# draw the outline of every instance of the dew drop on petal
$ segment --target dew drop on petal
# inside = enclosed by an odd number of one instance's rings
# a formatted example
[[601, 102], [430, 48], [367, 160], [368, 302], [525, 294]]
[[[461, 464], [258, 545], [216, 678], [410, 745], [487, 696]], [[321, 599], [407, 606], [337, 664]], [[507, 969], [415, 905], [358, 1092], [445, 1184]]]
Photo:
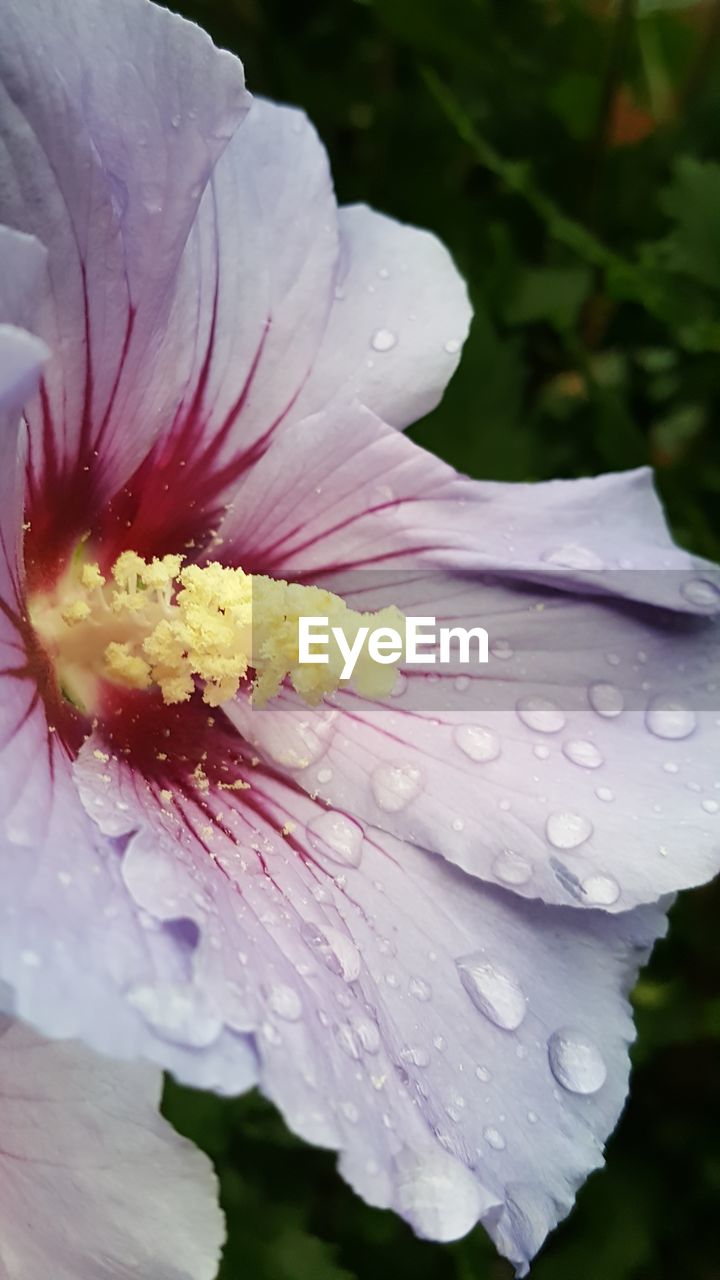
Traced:
[[499, 660], [504, 661], [508, 660], [514, 657], [514, 651], [507, 640], [503, 639], [499, 639], [490, 644], [490, 652], [492, 656]]
[[498, 1027], [507, 1030], [515, 1030], [522, 1022], [526, 1013], [526, 999], [517, 981], [505, 970], [497, 967], [490, 962], [484, 952], [478, 951], [457, 959], [456, 964], [462, 984], [476, 1008]]
[[499, 738], [492, 730], [483, 727], [466, 724], [461, 724], [454, 729], [453, 738], [456, 744], [465, 755], [474, 762], [483, 763], [495, 759], [500, 755], [501, 749]]
[[565, 716], [561, 709], [549, 699], [540, 696], [531, 695], [520, 698], [516, 705], [517, 714], [522, 722], [532, 730], [550, 734], [560, 731], [565, 726]]
[[483, 1136], [490, 1147], [497, 1151], [504, 1150], [506, 1146], [506, 1142], [503, 1136], [498, 1129], [493, 1126], [489, 1126], [484, 1129]]
[[361, 959], [358, 951], [353, 942], [342, 931], [326, 926], [321, 927], [305, 921], [300, 925], [300, 933], [307, 945], [324, 963], [330, 971], [340, 976], [347, 982], [354, 982], [361, 971]]
[[502, 882], [509, 885], [521, 885], [526, 883], [531, 877], [533, 873], [533, 867], [525, 858], [509, 849], [504, 849], [493, 862], [492, 869], [495, 876]]
[[570, 811], [556, 811], [548, 816], [546, 824], [546, 835], [549, 842], [556, 848], [562, 850], [569, 850], [577, 848], [591, 836], [593, 831], [593, 826], [590, 820], [584, 816]]
[[421, 1068], [428, 1067], [430, 1060], [430, 1056], [428, 1052], [422, 1048], [409, 1046], [400, 1051], [400, 1058], [405, 1062]]
[[607, 1069], [599, 1048], [584, 1032], [571, 1028], [561, 1028], [553, 1033], [548, 1042], [548, 1057], [552, 1072], [559, 1084], [568, 1091], [580, 1094], [593, 1094], [601, 1088], [607, 1078]]
[[611, 906], [619, 899], [621, 890], [617, 881], [611, 876], [604, 874], [595, 874], [585, 879], [582, 883], [582, 890], [589, 903], [600, 906]]
[[715, 584], [706, 579], [698, 578], [684, 582], [680, 590], [683, 597], [690, 603], [704, 608], [715, 609], [720, 608], [720, 591]]
[[422, 785], [422, 777], [419, 770], [410, 765], [380, 765], [374, 771], [371, 778], [371, 785], [374, 798], [379, 807], [386, 812], [398, 812], [407, 806], [419, 793]]
[[440, 1150], [419, 1153], [405, 1148], [396, 1157], [396, 1207], [400, 1214], [407, 1219], [419, 1235], [441, 1242], [448, 1242], [464, 1236], [488, 1207], [497, 1201], [481, 1185], [466, 1166], [452, 1156]]
[[179, 984], [162, 983], [155, 985], [141, 985], [130, 989], [127, 994], [128, 1003], [137, 1010], [162, 1038], [170, 1042], [197, 1048], [207, 1047], [217, 1039], [222, 1029], [222, 1022], [216, 1014], [203, 1007], [198, 993]]
[[292, 987], [280, 984], [271, 988], [268, 997], [269, 1008], [279, 1017], [289, 1022], [298, 1021], [302, 1013], [302, 1004], [297, 992]]
[[312, 848], [331, 860], [352, 867], [358, 867], [362, 859], [363, 843], [363, 831], [357, 823], [343, 814], [331, 811], [325, 811], [310, 821], [307, 828], [309, 842]]
[[646, 725], [650, 732], [657, 737], [665, 739], [678, 740], [689, 737], [694, 731], [697, 723], [695, 713], [678, 698], [665, 695], [659, 695], [651, 700], [646, 713]]
[[624, 708], [624, 699], [620, 690], [614, 685], [608, 682], [595, 682], [588, 687], [588, 699], [593, 710], [599, 715], [605, 718], [614, 718], [620, 715]]
[[451, 338], [446, 341], [444, 345], [444, 350], [449, 354], [455, 354], [460, 350], [462, 343], [460, 339], [456, 338]]
[[371, 340], [371, 345], [372, 349], [378, 352], [386, 352], [395, 347], [398, 341], [397, 335], [393, 332], [387, 329], [382, 328], [375, 331]]
[[712, 799], [706, 799], [701, 802], [701, 806], [704, 811], [709, 814], [716, 814], [720, 808], [720, 804], [716, 801]]
[[600, 767], [603, 762], [603, 758], [597, 746], [590, 741], [581, 739], [566, 741], [561, 749], [568, 760], [581, 767], [588, 769], [594, 769]]
[[580, 545], [569, 544], [542, 553], [541, 560], [557, 566], [579, 571], [586, 570], [600, 570], [604, 568], [604, 563], [593, 551]]
[[409, 993], [421, 1002], [426, 1002], [430, 1000], [432, 995], [432, 988], [424, 979], [417, 977], [411, 977], [409, 984]]

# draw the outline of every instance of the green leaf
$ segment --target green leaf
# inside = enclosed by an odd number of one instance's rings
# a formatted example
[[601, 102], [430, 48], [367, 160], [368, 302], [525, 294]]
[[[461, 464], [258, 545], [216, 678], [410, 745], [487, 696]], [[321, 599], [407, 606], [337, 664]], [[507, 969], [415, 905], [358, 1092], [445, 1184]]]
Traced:
[[703, 284], [720, 289], [720, 165], [711, 161], [702, 161], [688, 155], [676, 160], [673, 182], [664, 192], [661, 198], [661, 207], [676, 224], [665, 245], [669, 269], [688, 275]]
[[560, 332], [574, 328], [577, 323], [583, 304], [587, 298], [592, 284], [592, 274], [588, 267], [578, 265], [574, 267], [560, 268], [546, 267], [525, 271], [518, 279], [515, 290], [507, 300], [503, 310], [503, 317], [506, 323], [516, 326], [545, 321], [551, 324]]

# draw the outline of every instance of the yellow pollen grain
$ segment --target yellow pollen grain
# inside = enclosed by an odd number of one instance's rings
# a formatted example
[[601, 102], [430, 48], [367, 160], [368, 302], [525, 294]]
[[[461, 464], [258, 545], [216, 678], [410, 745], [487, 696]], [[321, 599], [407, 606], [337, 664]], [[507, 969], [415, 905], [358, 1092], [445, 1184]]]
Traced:
[[251, 784], [241, 779], [237, 779], [231, 783], [221, 782], [218, 783], [218, 789], [222, 791], [237, 791], [249, 789]]
[[99, 566], [95, 563], [87, 563], [83, 565], [80, 576], [81, 585], [88, 590], [93, 590], [102, 588], [107, 581], [100, 571]]
[[202, 792], [208, 792], [210, 785], [209, 780], [203, 768], [202, 763], [199, 763], [193, 772], [192, 776], [198, 790]]
[[111, 757], [108, 754], [98, 749], [94, 749], [93, 754], [94, 758], [102, 763], [107, 763]]
[[171, 790], [167, 789], [161, 789], [160, 796], [163, 802], [168, 805], [172, 802], [173, 798], [173, 794]]
[[89, 618], [91, 613], [91, 609], [87, 602], [81, 599], [77, 599], [72, 601], [62, 610], [61, 615], [63, 621], [69, 626], [75, 626]]

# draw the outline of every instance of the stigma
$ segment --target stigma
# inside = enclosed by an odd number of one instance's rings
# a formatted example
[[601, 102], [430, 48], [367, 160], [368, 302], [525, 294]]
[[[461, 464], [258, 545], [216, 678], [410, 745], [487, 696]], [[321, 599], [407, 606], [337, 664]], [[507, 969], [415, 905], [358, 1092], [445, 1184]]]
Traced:
[[346, 636], [355, 637], [363, 626], [404, 628], [405, 618], [393, 605], [370, 615], [352, 610], [340, 597], [324, 589], [253, 574], [215, 562], [184, 565], [181, 555], [167, 555], [147, 561], [130, 549], [119, 555], [106, 578], [97, 563], [84, 558], [84, 544], [80, 544], [67, 571], [52, 593], [35, 595], [29, 602], [29, 619], [55, 670], [58, 686], [64, 697], [85, 714], [98, 714], [105, 684], [137, 690], [159, 690], [166, 705], [186, 702], [198, 692], [207, 705], [216, 708], [233, 699], [242, 686], [247, 688], [254, 705], [261, 706], [276, 695], [287, 680], [307, 704], [314, 705], [348, 682], [364, 697], [383, 698], [389, 694], [397, 676], [393, 665], [375, 663], [366, 652], [360, 656], [348, 681], [344, 676], [344, 661], [338, 646], [330, 646], [324, 661], [300, 662], [300, 619], [322, 617]]

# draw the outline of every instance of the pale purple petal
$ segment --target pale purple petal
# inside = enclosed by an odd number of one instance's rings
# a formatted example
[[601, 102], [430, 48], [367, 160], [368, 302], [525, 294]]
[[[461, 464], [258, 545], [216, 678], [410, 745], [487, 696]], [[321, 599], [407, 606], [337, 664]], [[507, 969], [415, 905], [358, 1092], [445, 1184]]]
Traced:
[[[338, 232], [338, 214], [325, 152], [303, 112], [258, 100], [218, 163], [204, 197], [182, 261], [163, 356], [184, 374], [184, 390], [176, 415], [108, 522], [106, 537], [127, 536], [140, 551], [182, 545], [204, 546], [242, 480], [271, 447], [291, 430], [306, 454], [304, 425], [291, 427], [310, 413], [324, 409], [339, 431], [346, 423], [351, 399], [356, 397], [386, 411], [390, 420], [402, 426], [434, 404], [455, 366], [470, 316], [464, 286], [444, 249], [432, 236], [363, 210], [340, 211], [341, 243]], [[366, 310], [379, 305], [365, 286], [378, 289], [387, 323], [398, 324], [406, 313], [415, 315], [401, 344], [384, 336]], [[394, 264], [392, 280], [378, 262], [380, 251]], [[460, 336], [445, 345], [441, 334], [451, 329]]]
[[[204, 797], [210, 828], [192, 836], [193, 808], [180, 793], [170, 796], [163, 810], [141, 797], [123, 763], [98, 764], [92, 741], [81, 755], [77, 773], [88, 810], [108, 792], [133, 806], [125, 826], [135, 825], [122, 862], [122, 876], [139, 909], [160, 923], [180, 913], [194, 922], [199, 937], [184, 985], [157, 983], [134, 999], [156, 1029], [182, 1005], [196, 1009], [184, 1032], [188, 1044], [207, 1019], [223, 1022], [256, 1043], [261, 1087], [280, 1107], [290, 1127], [306, 1140], [340, 1150], [343, 1176], [371, 1203], [396, 1208], [421, 1235], [449, 1241], [481, 1221], [521, 1271], [556, 1221], [568, 1211], [578, 1184], [602, 1159], [602, 1143], [617, 1120], [627, 1088], [627, 1044], [634, 1034], [626, 994], [665, 917], [651, 907], [615, 917], [535, 905], [466, 877], [440, 859], [360, 824], [348, 812], [327, 809], [261, 765], [241, 767], [247, 790], [217, 792], [212, 782]], [[218, 1041], [209, 1036], [181, 1065], [183, 1077], [193, 1083], [202, 1059], [217, 1058]], [[115, 830], [123, 815], [100, 814], [99, 820]], [[237, 1086], [232, 1074], [223, 1074], [222, 1088], [231, 1093]], [[108, 788], [99, 780], [105, 767], [112, 772]]]
[[[240, 1091], [255, 1081], [255, 1054], [244, 1038], [205, 1021], [184, 1036], [194, 1009], [176, 1003], [160, 1030], [149, 1025], [142, 1008], [142, 992], [161, 983], [170, 992], [187, 980], [195, 942], [192, 930], [187, 934], [185, 913], [179, 907], [163, 929], [140, 913], [122, 878], [123, 831], [133, 829], [120, 795], [113, 794], [105, 761], [95, 760], [99, 793], [91, 811], [121, 820], [109, 829], [118, 839], [106, 838], [82, 806], [67, 753], [27, 682], [16, 680], [4, 690], [0, 752], [0, 874], [4, 888], [0, 900], [0, 977], [13, 989], [16, 1014], [53, 1037], [81, 1039], [98, 1051], [120, 1058], [147, 1058], [182, 1076], [192, 1071], [195, 1083], [208, 1089], [224, 1085], [229, 1077]], [[197, 1057], [197, 1039], [209, 1035], [216, 1042], [214, 1057]]]
[[308, 384], [298, 402], [298, 412], [315, 413], [335, 398], [360, 401], [392, 425], [405, 428], [435, 407], [456, 367], [472, 315], [466, 287], [444, 245], [430, 233], [395, 221], [361, 204], [339, 209], [342, 253], [327, 331]]
[[[50, 250], [48, 284], [38, 331], [56, 354], [45, 378], [46, 400], [29, 415], [36, 442], [33, 476], [70, 483], [65, 466], [92, 466], [92, 479], [102, 491], [134, 457], [141, 456], [168, 392], [155, 383], [151, 398], [145, 394], [177, 265], [211, 167], [248, 107], [239, 61], [217, 51], [201, 30], [145, 0], [123, 0], [104, 6], [89, 0], [36, 0], [32, 5], [14, 0], [4, 6], [0, 69], [0, 220], [38, 237]], [[101, 443], [103, 451], [99, 468], [93, 450]]]
[[213, 1173], [208, 1159], [173, 1131], [158, 1113], [162, 1074], [153, 1067], [111, 1063], [76, 1044], [47, 1041], [20, 1023], [0, 1017], [0, 1271], [5, 1280], [124, 1280], [130, 1274], [142, 1275], [144, 1280], [214, 1280], [224, 1231]]
[[[718, 870], [720, 805], [718, 782], [718, 626], [693, 588], [700, 581], [720, 601], [716, 580], [672, 544], [646, 472], [564, 485], [527, 487], [517, 503], [506, 488], [467, 482], [356, 405], [337, 420], [321, 414], [287, 431], [246, 476], [217, 538], [224, 558], [250, 569], [325, 584], [363, 610], [395, 604], [410, 616], [435, 616], [441, 625], [486, 626], [490, 639], [490, 663], [481, 667], [449, 662], [443, 669], [404, 667], [405, 691], [382, 707], [343, 693], [315, 712], [289, 694], [260, 712], [239, 699], [228, 713], [242, 734], [277, 765], [292, 767], [301, 786], [391, 832], [435, 850], [473, 874], [546, 901], [623, 909], [709, 878]], [[632, 547], [636, 568], [598, 571], [546, 562], [530, 535], [536, 496], [538, 539], [554, 513], [559, 535], [567, 541], [572, 527], [598, 547], [605, 505], [613, 503], [612, 545], [617, 525]], [[323, 747], [316, 753], [292, 742], [303, 733]], [[295, 449], [308, 460], [300, 471], [290, 464]], [[508, 869], [506, 849], [520, 861]]]

